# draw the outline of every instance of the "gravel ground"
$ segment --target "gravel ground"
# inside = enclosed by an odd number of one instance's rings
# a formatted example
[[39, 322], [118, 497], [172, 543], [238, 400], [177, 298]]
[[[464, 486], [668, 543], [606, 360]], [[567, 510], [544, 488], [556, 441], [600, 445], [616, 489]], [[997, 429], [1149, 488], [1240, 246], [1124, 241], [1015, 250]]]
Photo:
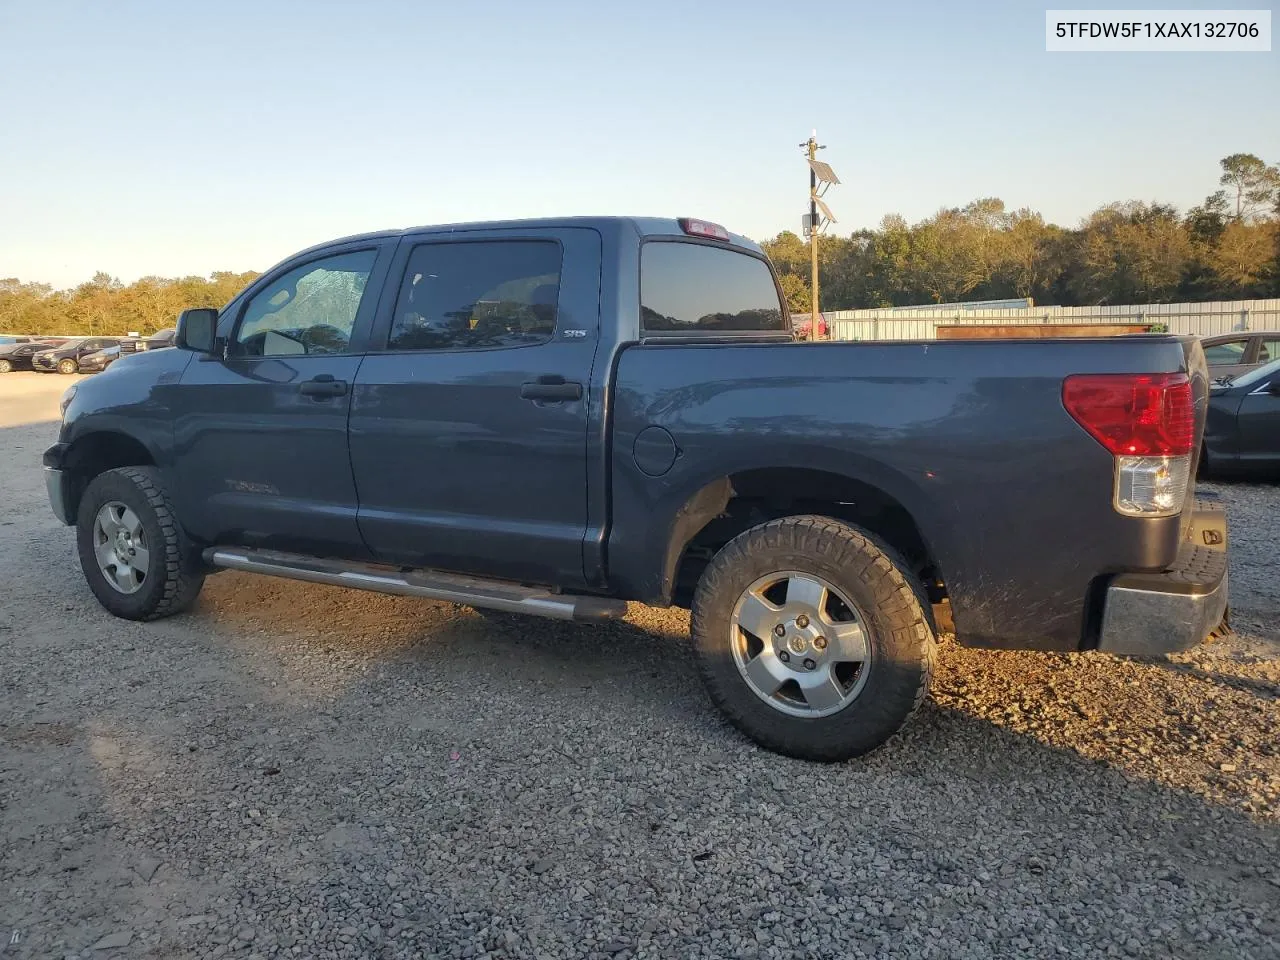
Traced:
[[790, 761], [754, 748], [722, 723], [699, 688], [685, 643], [685, 614], [635, 607], [626, 623], [600, 629], [514, 618], [490, 622], [463, 608], [227, 573], [211, 578], [194, 613], [147, 626], [110, 619], [93, 600], [72, 561], [73, 535], [50, 517], [37, 458], [55, 434], [56, 399], [68, 378], [15, 373], [0, 382], [0, 615], [0, 957], [19, 957], [762, 957], [1280, 957], [1280, 607], [1273, 555], [1280, 538], [1280, 485], [1220, 484], [1233, 526], [1233, 600], [1241, 636], [1165, 662], [1125, 662], [1098, 654], [1059, 656], [971, 651], [944, 642], [934, 695], [907, 732], [866, 760], [828, 767]]

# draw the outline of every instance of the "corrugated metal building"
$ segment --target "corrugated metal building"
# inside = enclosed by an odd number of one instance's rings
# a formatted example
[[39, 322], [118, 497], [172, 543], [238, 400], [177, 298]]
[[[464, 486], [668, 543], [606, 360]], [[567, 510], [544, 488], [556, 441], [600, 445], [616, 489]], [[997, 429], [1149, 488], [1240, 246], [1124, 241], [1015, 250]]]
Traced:
[[973, 309], [948, 305], [823, 312], [834, 340], [908, 340], [935, 339], [937, 326], [960, 324], [1153, 323], [1164, 324], [1170, 332], [1206, 336], [1251, 330], [1280, 330], [1280, 298], [1192, 303], [1120, 305], [1089, 307], [1020, 307], [1000, 309]]

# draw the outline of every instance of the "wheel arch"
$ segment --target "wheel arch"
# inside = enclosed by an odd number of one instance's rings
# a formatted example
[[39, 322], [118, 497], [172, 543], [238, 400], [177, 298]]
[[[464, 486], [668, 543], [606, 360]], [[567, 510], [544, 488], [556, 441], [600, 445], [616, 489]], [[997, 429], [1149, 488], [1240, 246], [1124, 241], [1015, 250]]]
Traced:
[[157, 466], [156, 454], [145, 442], [133, 434], [118, 429], [104, 429], [85, 433], [66, 444], [59, 454], [57, 466], [63, 473], [66, 480], [64, 496], [70, 516], [74, 517], [86, 489], [93, 479], [108, 470], [129, 466]]
[[934, 603], [945, 595], [944, 560], [922, 504], [909, 484], [887, 484], [884, 478], [871, 479], [859, 473], [807, 467], [762, 466], [738, 470], [705, 483], [687, 497], [669, 521], [661, 578], [663, 601], [686, 607], [703, 568], [718, 549], [748, 528], [785, 516], [804, 514], [824, 515], [852, 523], [873, 533], [903, 556], [925, 585]]

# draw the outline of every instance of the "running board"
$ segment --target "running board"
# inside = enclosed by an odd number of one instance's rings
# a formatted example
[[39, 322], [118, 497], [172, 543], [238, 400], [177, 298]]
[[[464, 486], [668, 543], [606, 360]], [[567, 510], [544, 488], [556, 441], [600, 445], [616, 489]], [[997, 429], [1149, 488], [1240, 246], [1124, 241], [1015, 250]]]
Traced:
[[528, 614], [563, 620], [594, 622], [623, 618], [626, 612], [625, 601], [602, 597], [556, 594], [543, 588], [431, 570], [405, 570], [368, 563], [317, 558], [274, 551], [242, 548], [211, 547], [203, 551], [203, 559], [210, 566], [389, 594], [419, 597], [520, 614]]

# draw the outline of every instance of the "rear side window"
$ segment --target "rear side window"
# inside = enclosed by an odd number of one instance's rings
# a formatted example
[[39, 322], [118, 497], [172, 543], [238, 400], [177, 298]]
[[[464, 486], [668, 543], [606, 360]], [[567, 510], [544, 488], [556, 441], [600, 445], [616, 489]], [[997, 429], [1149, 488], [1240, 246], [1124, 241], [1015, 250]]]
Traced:
[[1260, 341], [1256, 362], [1261, 364], [1280, 359], [1280, 338], [1271, 338]]
[[401, 287], [388, 346], [392, 350], [434, 350], [520, 347], [549, 341], [555, 330], [562, 258], [560, 245], [556, 242], [515, 240], [421, 244], [411, 252]]
[[1210, 365], [1242, 364], [1249, 340], [1245, 338], [1208, 346], [1204, 350], [1206, 362]]
[[769, 267], [763, 260], [732, 250], [694, 243], [649, 241], [643, 245], [641, 256], [641, 325], [644, 333], [655, 336], [769, 331], [786, 332], [786, 325], [781, 302]]

